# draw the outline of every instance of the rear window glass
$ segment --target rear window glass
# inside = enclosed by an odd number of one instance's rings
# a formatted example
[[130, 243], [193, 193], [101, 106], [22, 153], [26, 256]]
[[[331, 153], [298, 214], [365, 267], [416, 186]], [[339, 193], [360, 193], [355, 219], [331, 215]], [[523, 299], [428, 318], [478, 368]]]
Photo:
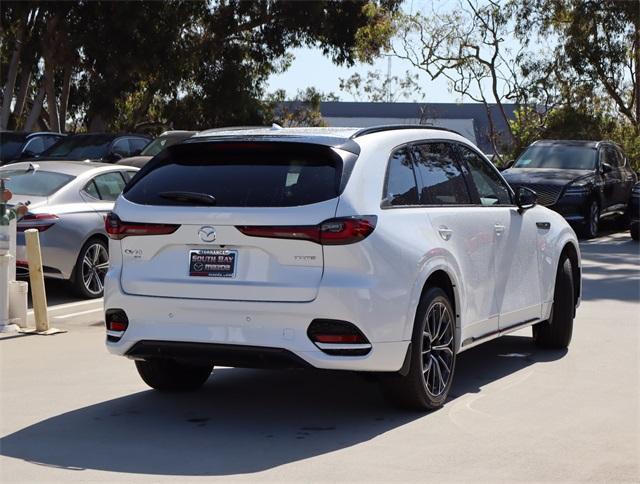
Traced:
[[[125, 190], [125, 197], [135, 203], [153, 205], [211, 205], [229, 207], [282, 207], [312, 204], [338, 197], [341, 172], [341, 159], [332, 151], [325, 147], [279, 143], [267, 144], [195, 144], [177, 145], [170, 148], [144, 167]], [[203, 203], [193, 196], [180, 197], [186, 193], [213, 197], [215, 203]]]
[[59, 173], [44, 171], [28, 171], [2, 170], [0, 174], [4, 178], [10, 178], [6, 183], [7, 188], [17, 195], [50, 196], [76, 177]]

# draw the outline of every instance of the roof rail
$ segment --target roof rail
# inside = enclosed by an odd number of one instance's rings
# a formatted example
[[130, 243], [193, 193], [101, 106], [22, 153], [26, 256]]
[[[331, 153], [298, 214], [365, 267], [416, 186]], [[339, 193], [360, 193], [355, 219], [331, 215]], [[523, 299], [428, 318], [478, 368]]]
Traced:
[[394, 124], [392, 125], [381, 125], [368, 127], [360, 129], [350, 136], [350, 139], [354, 139], [366, 135], [380, 132], [397, 130], [412, 129], [424, 129], [444, 131], [453, 133], [462, 136], [462, 134], [456, 131], [447, 128], [417, 124]]

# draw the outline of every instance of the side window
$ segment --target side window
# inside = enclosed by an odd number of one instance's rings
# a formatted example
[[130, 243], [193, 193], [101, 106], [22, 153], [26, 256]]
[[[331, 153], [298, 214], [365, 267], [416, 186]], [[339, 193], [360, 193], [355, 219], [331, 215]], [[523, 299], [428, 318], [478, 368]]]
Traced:
[[118, 172], [112, 172], [96, 176], [93, 181], [100, 199], [107, 201], [115, 201], [122, 191], [126, 183], [122, 175]]
[[460, 145], [458, 149], [460, 153], [461, 159], [466, 165], [468, 169], [479, 196], [481, 204], [486, 206], [497, 205], [508, 205], [512, 204], [511, 196], [507, 186], [491, 166], [474, 151], [464, 146]]
[[149, 140], [142, 138], [129, 138], [130, 151], [131, 153], [138, 152], [142, 151], [146, 146], [149, 142]]
[[419, 197], [421, 204], [436, 205], [469, 204], [471, 200], [461, 168], [456, 159], [455, 147], [445, 142], [435, 142], [418, 145], [413, 148], [417, 173], [422, 183], [422, 191]]
[[44, 142], [44, 137], [38, 136], [40, 137], [34, 137], [27, 142], [22, 151], [23, 153], [28, 154], [39, 154], [46, 149]]
[[125, 179], [127, 183], [134, 177], [137, 172], [136, 171], [128, 170], [127, 171], [121, 172]]
[[120, 138], [115, 141], [111, 149], [111, 153], [117, 154], [123, 157], [128, 157], [130, 153], [128, 140], [125, 138]]
[[62, 138], [61, 137], [51, 136], [42, 137], [44, 149], [48, 149], [50, 147]]
[[418, 193], [415, 173], [412, 160], [406, 148], [403, 148], [394, 152], [391, 156], [388, 164], [386, 184], [383, 197], [383, 204], [389, 206], [395, 206], [418, 205]]
[[618, 161], [615, 150], [610, 145], [606, 145], [601, 148], [601, 152], [600, 157], [602, 163], [607, 163], [614, 168], [618, 168]]
[[100, 199], [100, 195], [97, 189], [95, 182], [93, 180], [87, 184], [84, 189], [84, 191], [92, 197], [96, 199]]
[[613, 148], [615, 156], [617, 160], [617, 163], [619, 167], [623, 167], [626, 165], [626, 161], [624, 156], [622, 152], [619, 148], [615, 147], [617, 148]]

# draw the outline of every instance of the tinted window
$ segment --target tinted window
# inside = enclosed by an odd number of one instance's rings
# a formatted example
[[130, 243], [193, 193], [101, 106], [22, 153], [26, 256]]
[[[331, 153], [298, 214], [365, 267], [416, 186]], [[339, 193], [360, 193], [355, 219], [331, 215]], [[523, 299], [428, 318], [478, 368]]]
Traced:
[[129, 156], [130, 152], [129, 143], [126, 138], [122, 138], [115, 141], [111, 149], [111, 153], [121, 155], [119, 156], [125, 157]]
[[[125, 184], [125, 181], [119, 172], [112, 172], [96, 176], [93, 181], [100, 199], [108, 201], [114, 201], [120, 194], [124, 188]], [[87, 193], [91, 193], [88, 189]]]
[[471, 203], [465, 180], [460, 167], [456, 160], [455, 148], [450, 143], [428, 143], [414, 147], [414, 153], [417, 172], [422, 183], [422, 192], [420, 196], [420, 203], [434, 205], [465, 204]]
[[341, 170], [341, 161], [334, 152], [327, 148], [291, 143], [255, 144], [251, 143], [221, 144], [194, 143], [189, 145], [177, 145], [165, 151], [143, 168], [129, 186], [125, 194], [126, 198], [136, 203], [159, 205], [197, 205], [201, 202], [180, 200], [166, 196], [167, 192], [194, 192], [213, 196], [217, 206], [238, 207], [279, 207], [311, 204], [337, 197]]
[[138, 152], [140, 152], [149, 144], [149, 140], [142, 138], [131, 138], [129, 139], [130, 151], [131, 153]]
[[186, 136], [182, 137], [178, 136], [162, 136], [157, 138], [153, 141], [147, 144], [143, 151], [142, 150], [141, 155], [146, 156], [154, 156], [167, 147], [182, 141], [190, 137], [191, 136]]
[[93, 180], [87, 184], [84, 189], [85, 192], [94, 198], [99, 199], [100, 199], [100, 195], [97, 189], [95, 182]]
[[69, 175], [59, 173], [43, 171], [30, 171], [0, 170], [0, 176], [10, 178], [5, 184], [15, 195], [50, 196], [75, 178]]
[[45, 142], [45, 137], [35, 137], [28, 140], [23, 149], [23, 153], [27, 155], [35, 155], [40, 153], [46, 149]]
[[76, 135], [64, 138], [52, 146], [41, 154], [42, 158], [52, 157], [55, 158], [61, 158], [73, 160], [98, 159], [104, 158], [111, 143], [113, 137], [108, 135]]
[[387, 175], [387, 179], [384, 194], [384, 204], [396, 206], [409, 205], [418, 205], [418, 192], [413, 163], [406, 148], [403, 148], [393, 153], [389, 161]]
[[463, 162], [465, 163], [470, 172], [474, 184], [476, 188], [482, 205], [507, 205], [512, 203], [509, 190], [503, 181], [492, 166], [472, 150], [464, 146], [459, 146], [458, 148]]
[[515, 168], [546, 168], [575, 169], [594, 170], [596, 165], [596, 149], [588, 146], [583, 146], [555, 144], [537, 144], [529, 147], [518, 159], [513, 166]]

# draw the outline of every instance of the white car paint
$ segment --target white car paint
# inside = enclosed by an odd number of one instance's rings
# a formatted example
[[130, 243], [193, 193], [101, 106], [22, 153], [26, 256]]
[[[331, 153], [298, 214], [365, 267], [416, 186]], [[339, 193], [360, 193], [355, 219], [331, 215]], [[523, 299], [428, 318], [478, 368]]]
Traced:
[[[432, 129], [400, 129], [375, 132], [354, 138], [361, 149], [347, 184], [338, 198], [310, 205], [281, 208], [254, 208], [155, 206], [135, 204], [120, 195], [113, 212], [126, 221], [181, 224], [172, 235], [133, 237], [110, 241], [111, 266], [105, 280], [105, 308], [124, 309], [130, 324], [118, 341], [106, 342], [110, 352], [124, 356], [139, 340], [211, 343], [286, 349], [317, 368], [369, 371], [397, 371], [402, 367], [410, 340], [415, 314], [425, 282], [437, 269], [446, 272], [453, 284], [457, 317], [457, 352], [516, 329], [549, 318], [559, 257], [566, 244], [571, 244], [580, 258], [576, 236], [561, 216], [539, 205], [522, 212], [515, 205], [494, 207], [477, 205], [380, 208], [390, 154], [398, 147], [413, 142], [445, 141], [459, 143], [480, 153], [466, 138], [451, 132]], [[234, 227], [242, 225], [312, 225], [330, 218], [374, 214], [378, 223], [370, 236], [352, 245], [323, 246], [305, 241], [248, 237]], [[185, 269], [186, 251], [203, 246], [196, 236], [202, 226], [214, 226], [221, 241], [242, 251], [235, 279], [193, 279]], [[307, 337], [307, 327], [315, 317], [353, 322], [371, 342], [372, 350], [365, 356], [327, 355]], [[300, 137], [313, 144], [314, 136], [349, 138], [356, 129], [243, 130], [242, 136]], [[550, 223], [548, 230], [537, 228], [536, 222]], [[215, 132], [216, 138], [239, 134]], [[207, 131], [197, 135], [206, 142]]]

